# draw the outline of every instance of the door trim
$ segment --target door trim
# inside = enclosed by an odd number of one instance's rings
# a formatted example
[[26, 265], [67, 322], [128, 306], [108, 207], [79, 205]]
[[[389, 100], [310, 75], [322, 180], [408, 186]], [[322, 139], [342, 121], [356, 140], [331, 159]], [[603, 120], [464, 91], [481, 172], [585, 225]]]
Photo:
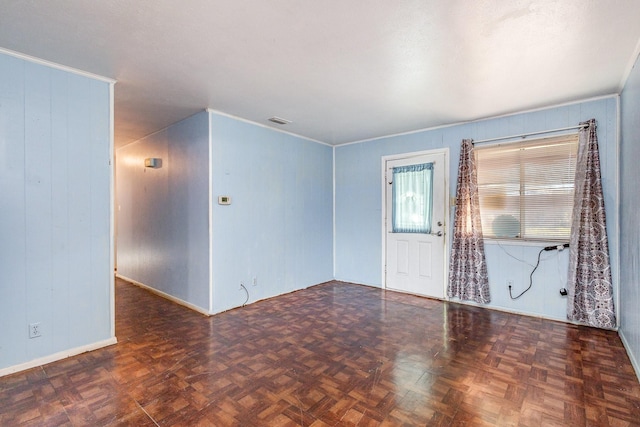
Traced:
[[451, 196], [449, 192], [450, 169], [449, 150], [448, 146], [440, 149], [427, 150], [382, 156], [381, 161], [381, 199], [382, 203], [381, 210], [381, 281], [383, 289], [387, 290], [386, 263], [387, 236], [386, 229], [386, 205], [387, 207], [386, 192], [387, 181], [386, 172], [386, 165], [388, 161], [407, 159], [424, 155], [443, 154], [445, 159], [444, 166], [444, 181], [444, 192], [445, 196], [444, 205], [446, 222], [445, 227], [444, 251], [443, 282], [445, 299], [447, 299], [446, 294], [448, 283], [449, 247], [450, 237], [452, 233], [449, 201]]

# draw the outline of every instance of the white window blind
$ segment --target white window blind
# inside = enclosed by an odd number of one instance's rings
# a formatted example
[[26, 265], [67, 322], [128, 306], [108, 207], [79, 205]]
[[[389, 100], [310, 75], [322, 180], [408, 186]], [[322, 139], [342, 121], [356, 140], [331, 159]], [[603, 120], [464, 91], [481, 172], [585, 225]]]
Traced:
[[486, 238], [557, 241], [568, 241], [570, 234], [574, 188], [576, 157], [578, 142], [577, 134], [483, 147], [475, 147], [478, 185], [483, 233]]

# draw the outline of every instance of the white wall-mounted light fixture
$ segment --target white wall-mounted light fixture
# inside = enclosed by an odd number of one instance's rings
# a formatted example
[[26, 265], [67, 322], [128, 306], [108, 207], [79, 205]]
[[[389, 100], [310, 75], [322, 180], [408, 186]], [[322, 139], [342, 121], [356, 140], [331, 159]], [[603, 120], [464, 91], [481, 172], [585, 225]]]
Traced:
[[145, 167], [150, 168], [161, 168], [162, 166], [162, 159], [160, 158], [146, 158], [144, 162], [145, 163]]

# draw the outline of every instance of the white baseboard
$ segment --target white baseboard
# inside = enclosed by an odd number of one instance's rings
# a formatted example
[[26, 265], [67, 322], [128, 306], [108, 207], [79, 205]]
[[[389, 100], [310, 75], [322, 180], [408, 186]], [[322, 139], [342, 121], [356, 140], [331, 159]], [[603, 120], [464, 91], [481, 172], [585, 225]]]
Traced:
[[94, 343], [66, 350], [54, 354], [39, 358], [20, 364], [0, 369], [0, 377], [15, 373], [50, 363], [87, 352], [95, 350], [112, 345], [117, 343], [117, 337], [113, 337], [108, 339]]
[[[450, 298], [445, 295], [444, 298], [440, 298], [406, 292], [399, 290], [363, 283], [351, 282], [344, 280], [336, 279], [336, 281], [352, 284], [380, 288], [386, 291], [393, 292], [441, 301], [451, 303], [477, 307], [506, 313], [519, 315], [546, 320], [553, 321], [580, 326], [589, 326], [582, 323], [571, 321], [563, 317], [556, 317], [539, 313], [526, 311], [505, 307], [487, 304], [482, 304], [467, 300], [462, 300], [455, 298]], [[608, 330], [618, 331], [618, 327], [616, 327]]]
[[639, 381], [640, 381], [640, 365], [637, 360], [634, 353], [632, 351], [631, 347], [624, 334], [622, 330], [623, 329], [619, 329], [618, 333], [625, 348], [627, 354], [631, 362]]
[[159, 290], [150, 286], [127, 277], [116, 273], [116, 277], [120, 279], [147, 290], [159, 296], [190, 309], [206, 316], [210, 316], [214, 314], [198, 306], [174, 296]]

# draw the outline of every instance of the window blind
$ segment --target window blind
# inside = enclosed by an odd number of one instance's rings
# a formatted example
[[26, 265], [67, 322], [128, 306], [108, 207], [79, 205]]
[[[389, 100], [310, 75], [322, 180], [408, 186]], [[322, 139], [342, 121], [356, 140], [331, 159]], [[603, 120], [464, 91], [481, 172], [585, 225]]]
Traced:
[[478, 186], [483, 232], [485, 237], [507, 239], [567, 241], [570, 235], [578, 138], [577, 134], [528, 141], [475, 148]]

